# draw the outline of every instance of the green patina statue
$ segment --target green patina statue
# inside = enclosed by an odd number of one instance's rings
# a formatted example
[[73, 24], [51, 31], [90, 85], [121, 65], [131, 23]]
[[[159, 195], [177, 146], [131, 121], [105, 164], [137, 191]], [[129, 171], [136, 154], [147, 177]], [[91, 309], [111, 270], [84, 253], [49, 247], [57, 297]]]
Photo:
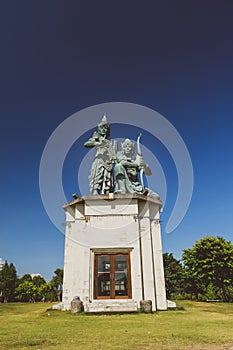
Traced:
[[149, 189], [144, 187], [143, 174], [147, 175], [151, 175], [150, 167], [143, 160], [139, 141], [141, 136], [141, 133], [137, 140], [137, 154], [134, 160], [133, 157], [135, 149], [134, 143], [131, 140], [127, 139], [121, 144], [121, 151], [117, 151], [116, 142], [113, 145], [110, 139], [110, 126], [105, 115], [104, 115], [101, 122], [98, 125], [98, 132], [94, 132], [93, 136], [83, 145], [86, 147], [96, 147], [96, 154], [92, 164], [91, 173], [89, 177], [90, 189], [92, 194], [107, 194], [115, 192], [123, 194], [128, 193], [137, 193], [159, 198], [159, 195]]
[[92, 164], [91, 173], [89, 177], [90, 190], [92, 194], [107, 194], [114, 191], [113, 166], [112, 168], [113, 160], [113, 150], [112, 143], [109, 139], [110, 135], [110, 125], [107, 120], [106, 116], [104, 115], [101, 121], [98, 125], [98, 131], [94, 133], [92, 137], [87, 141], [84, 144], [85, 147], [91, 148], [95, 147], [96, 153], [94, 160]]
[[115, 173], [117, 185], [117, 193], [142, 193], [145, 191], [144, 186], [142, 180], [140, 184], [138, 178], [138, 174], [141, 169], [143, 169], [143, 172], [148, 175], [152, 175], [149, 167], [143, 160], [141, 155], [137, 154], [135, 161], [133, 158], [135, 147], [133, 142], [129, 139], [125, 139], [125, 141], [121, 144], [122, 150], [116, 154], [116, 158]]
[[[121, 144], [122, 150], [116, 154], [116, 163], [114, 171], [115, 171], [116, 183], [117, 187], [116, 192], [124, 194], [125, 193], [135, 193], [147, 195], [151, 197], [155, 197], [159, 198], [158, 194], [149, 189], [144, 187], [143, 173], [148, 176], [152, 174], [149, 166], [144, 161], [142, 157], [140, 146], [139, 142], [141, 134], [140, 134], [137, 141], [138, 151], [135, 159], [133, 159], [135, 148], [134, 144], [131, 140], [127, 139]], [[138, 178], [140, 173], [140, 182]]]

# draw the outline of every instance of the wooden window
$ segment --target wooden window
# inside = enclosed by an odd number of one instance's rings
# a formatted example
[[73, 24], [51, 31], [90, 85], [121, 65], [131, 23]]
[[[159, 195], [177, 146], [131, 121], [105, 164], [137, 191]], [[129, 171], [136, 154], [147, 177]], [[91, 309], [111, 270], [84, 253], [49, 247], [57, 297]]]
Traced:
[[130, 263], [130, 253], [117, 253], [95, 253], [94, 262], [94, 299], [126, 299], [132, 297], [131, 286]]

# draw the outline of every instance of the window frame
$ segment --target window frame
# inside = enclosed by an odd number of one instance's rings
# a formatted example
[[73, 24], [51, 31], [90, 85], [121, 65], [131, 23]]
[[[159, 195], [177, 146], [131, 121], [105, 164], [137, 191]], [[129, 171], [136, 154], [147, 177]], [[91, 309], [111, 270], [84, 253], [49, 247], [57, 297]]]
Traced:
[[[120, 252], [110, 251], [108, 252], [105, 251], [101, 252], [94, 252], [94, 294], [93, 292], [94, 299], [102, 300], [105, 299], [131, 299], [132, 297], [131, 273], [130, 252]], [[110, 295], [108, 296], [99, 296], [98, 293], [98, 257], [101, 256], [106, 256], [106, 255], [110, 256]], [[116, 295], [115, 282], [115, 273], [119, 273], [121, 271], [116, 271], [115, 269], [114, 258], [117, 256], [126, 256], [127, 276], [127, 280], [128, 294], [124, 296], [122, 296]]]

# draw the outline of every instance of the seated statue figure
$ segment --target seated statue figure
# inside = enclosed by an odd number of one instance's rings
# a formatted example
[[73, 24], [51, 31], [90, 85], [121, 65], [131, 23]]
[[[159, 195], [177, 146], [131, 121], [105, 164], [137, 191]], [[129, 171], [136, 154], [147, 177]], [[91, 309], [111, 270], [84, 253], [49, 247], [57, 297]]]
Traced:
[[159, 198], [159, 195], [147, 188], [144, 188], [143, 184], [139, 182], [138, 178], [138, 174], [141, 170], [147, 175], [151, 175], [151, 170], [149, 166], [143, 160], [141, 155], [137, 155], [135, 159], [133, 159], [134, 151], [135, 147], [133, 142], [129, 139], [125, 139], [125, 141], [121, 145], [123, 151], [117, 152], [116, 159], [115, 170], [114, 168], [116, 178], [117, 188], [117, 193], [125, 194], [126, 193], [137, 193]]
[[89, 179], [90, 190], [92, 194], [108, 194], [113, 191], [114, 187], [114, 182], [112, 165], [113, 161], [113, 150], [112, 143], [109, 138], [110, 136], [110, 125], [107, 120], [106, 116], [104, 115], [101, 121], [98, 125], [98, 132], [95, 131], [92, 137], [84, 143], [85, 147], [91, 148], [95, 147], [96, 153], [94, 160], [92, 164], [91, 171]]

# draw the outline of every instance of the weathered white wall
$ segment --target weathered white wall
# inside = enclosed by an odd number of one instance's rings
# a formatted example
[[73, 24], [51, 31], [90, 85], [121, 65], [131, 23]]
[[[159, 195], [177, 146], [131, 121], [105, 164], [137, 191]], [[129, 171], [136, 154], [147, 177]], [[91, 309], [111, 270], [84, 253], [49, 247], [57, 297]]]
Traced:
[[140, 300], [145, 299], [152, 300], [153, 310], [167, 308], [162, 257], [161, 237], [159, 221], [159, 212], [161, 205], [145, 200], [137, 199], [122, 198], [112, 201], [106, 201], [101, 199], [87, 200], [80, 203], [75, 203], [66, 207], [66, 229], [63, 294], [63, 299], [62, 303], [64, 309], [69, 309], [71, 301], [75, 296], [79, 296], [86, 307], [89, 302], [93, 301], [93, 288], [94, 250], [100, 248], [128, 248], [131, 252], [131, 269], [132, 299], [136, 301], [139, 307]]

